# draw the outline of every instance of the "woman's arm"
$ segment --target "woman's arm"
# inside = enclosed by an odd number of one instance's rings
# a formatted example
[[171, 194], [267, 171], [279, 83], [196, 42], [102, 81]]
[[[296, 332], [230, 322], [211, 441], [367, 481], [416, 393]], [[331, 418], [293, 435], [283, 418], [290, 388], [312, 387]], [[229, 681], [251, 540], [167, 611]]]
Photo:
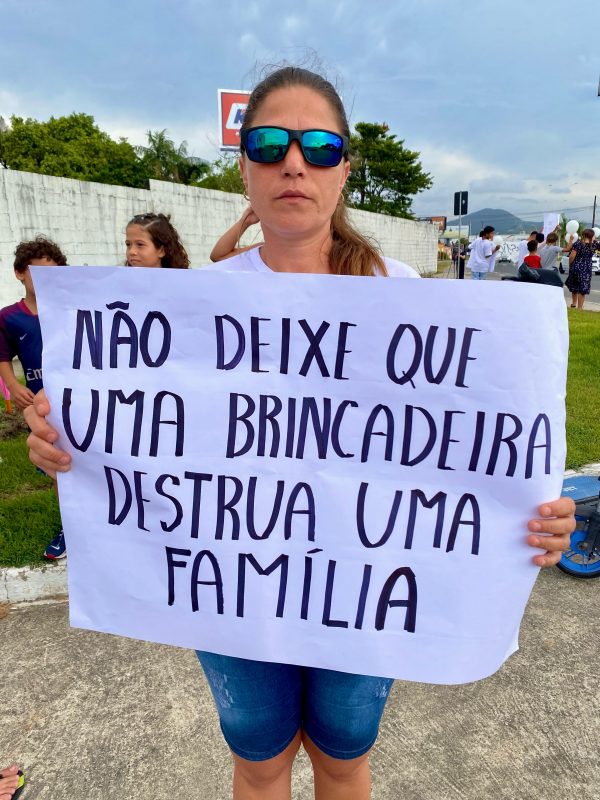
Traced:
[[568, 250], [569, 258], [569, 264], [572, 265], [578, 254], [580, 246], [579, 239], [577, 242], [573, 241], [573, 237], [571, 237]]
[[237, 246], [243, 234], [250, 226], [258, 223], [259, 219], [251, 207], [248, 207], [237, 222], [226, 231], [220, 238], [213, 248], [210, 254], [210, 259], [214, 262], [220, 261], [257, 246], [253, 245], [241, 248]]

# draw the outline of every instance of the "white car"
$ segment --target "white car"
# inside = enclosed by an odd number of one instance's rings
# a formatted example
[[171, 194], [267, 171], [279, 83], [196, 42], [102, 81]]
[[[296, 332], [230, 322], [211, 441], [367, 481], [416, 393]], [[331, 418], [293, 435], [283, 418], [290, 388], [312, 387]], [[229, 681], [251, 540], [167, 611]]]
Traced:
[[[600, 255], [597, 254], [592, 257], [592, 273], [595, 275], [600, 275]], [[568, 254], [563, 254], [560, 262], [562, 269], [567, 273], [569, 269], [569, 258]]]

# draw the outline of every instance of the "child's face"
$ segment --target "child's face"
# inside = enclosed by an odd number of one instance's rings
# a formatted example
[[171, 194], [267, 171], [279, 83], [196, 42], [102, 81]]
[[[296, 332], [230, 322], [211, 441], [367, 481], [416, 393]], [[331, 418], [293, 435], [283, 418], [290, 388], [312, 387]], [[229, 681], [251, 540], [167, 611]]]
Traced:
[[161, 260], [165, 255], [165, 251], [163, 247], [157, 248], [152, 240], [151, 236], [142, 226], [135, 224], [131, 224], [126, 229], [126, 260], [129, 265], [135, 267], [161, 267]]
[[[15, 277], [20, 281], [21, 281], [26, 290], [26, 294], [30, 296], [35, 296], [35, 293], [31, 274], [28, 266], [24, 273], [20, 273], [15, 270]], [[32, 259], [30, 266], [58, 266], [56, 262], [46, 257], [44, 257], [37, 259]]]

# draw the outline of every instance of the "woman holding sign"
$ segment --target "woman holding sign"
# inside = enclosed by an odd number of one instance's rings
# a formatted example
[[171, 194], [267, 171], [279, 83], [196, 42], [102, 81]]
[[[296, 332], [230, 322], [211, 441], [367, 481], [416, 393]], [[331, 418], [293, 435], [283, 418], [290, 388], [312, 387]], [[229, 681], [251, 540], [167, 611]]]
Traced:
[[[240, 168], [253, 211], [260, 220], [265, 244], [240, 253], [220, 264], [219, 269], [258, 272], [319, 273], [345, 275], [419, 277], [409, 266], [383, 257], [350, 225], [342, 193], [350, 168], [348, 153], [350, 132], [343, 105], [333, 86], [319, 75], [300, 68], [286, 67], [271, 74], [257, 86], [250, 97], [241, 133]], [[313, 763], [316, 800], [366, 800], [370, 795], [369, 751], [373, 746], [392, 680], [292, 665], [252, 661], [201, 652], [197, 653], [211, 687], [220, 718], [221, 728], [234, 757], [234, 797], [238, 800], [282, 800], [291, 796], [291, 766], [302, 743]], [[543, 550], [533, 558], [538, 566], [556, 565], [574, 527], [573, 502], [565, 498], [541, 506], [539, 519], [530, 521], [528, 543]], [[51, 474], [69, 469], [70, 456], [52, 446], [58, 435], [43, 419], [50, 409], [41, 395], [27, 418], [33, 430], [29, 440], [32, 461]]]

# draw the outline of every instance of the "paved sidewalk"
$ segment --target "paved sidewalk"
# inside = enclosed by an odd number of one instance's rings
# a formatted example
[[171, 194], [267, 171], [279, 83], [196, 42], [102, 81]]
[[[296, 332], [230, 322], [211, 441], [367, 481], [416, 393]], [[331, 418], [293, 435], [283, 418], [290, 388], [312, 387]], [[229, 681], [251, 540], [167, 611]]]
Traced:
[[[23, 763], [30, 784], [22, 800], [223, 800], [230, 797], [230, 758], [221, 737], [207, 687], [193, 652], [68, 628], [66, 602], [18, 604], [0, 622], [0, 662], [3, 666], [0, 690], [0, 763], [15, 759]], [[600, 655], [600, 580], [577, 581], [552, 568], [540, 575], [526, 613], [521, 634], [521, 651], [510, 658], [498, 673], [485, 681], [463, 686], [444, 687], [398, 682], [392, 691], [373, 758], [374, 800], [564, 800], [565, 796], [597, 800], [600, 781], [600, 699], [597, 672]], [[308, 761], [302, 756], [295, 767], [294, 799], [312, 798]]]

